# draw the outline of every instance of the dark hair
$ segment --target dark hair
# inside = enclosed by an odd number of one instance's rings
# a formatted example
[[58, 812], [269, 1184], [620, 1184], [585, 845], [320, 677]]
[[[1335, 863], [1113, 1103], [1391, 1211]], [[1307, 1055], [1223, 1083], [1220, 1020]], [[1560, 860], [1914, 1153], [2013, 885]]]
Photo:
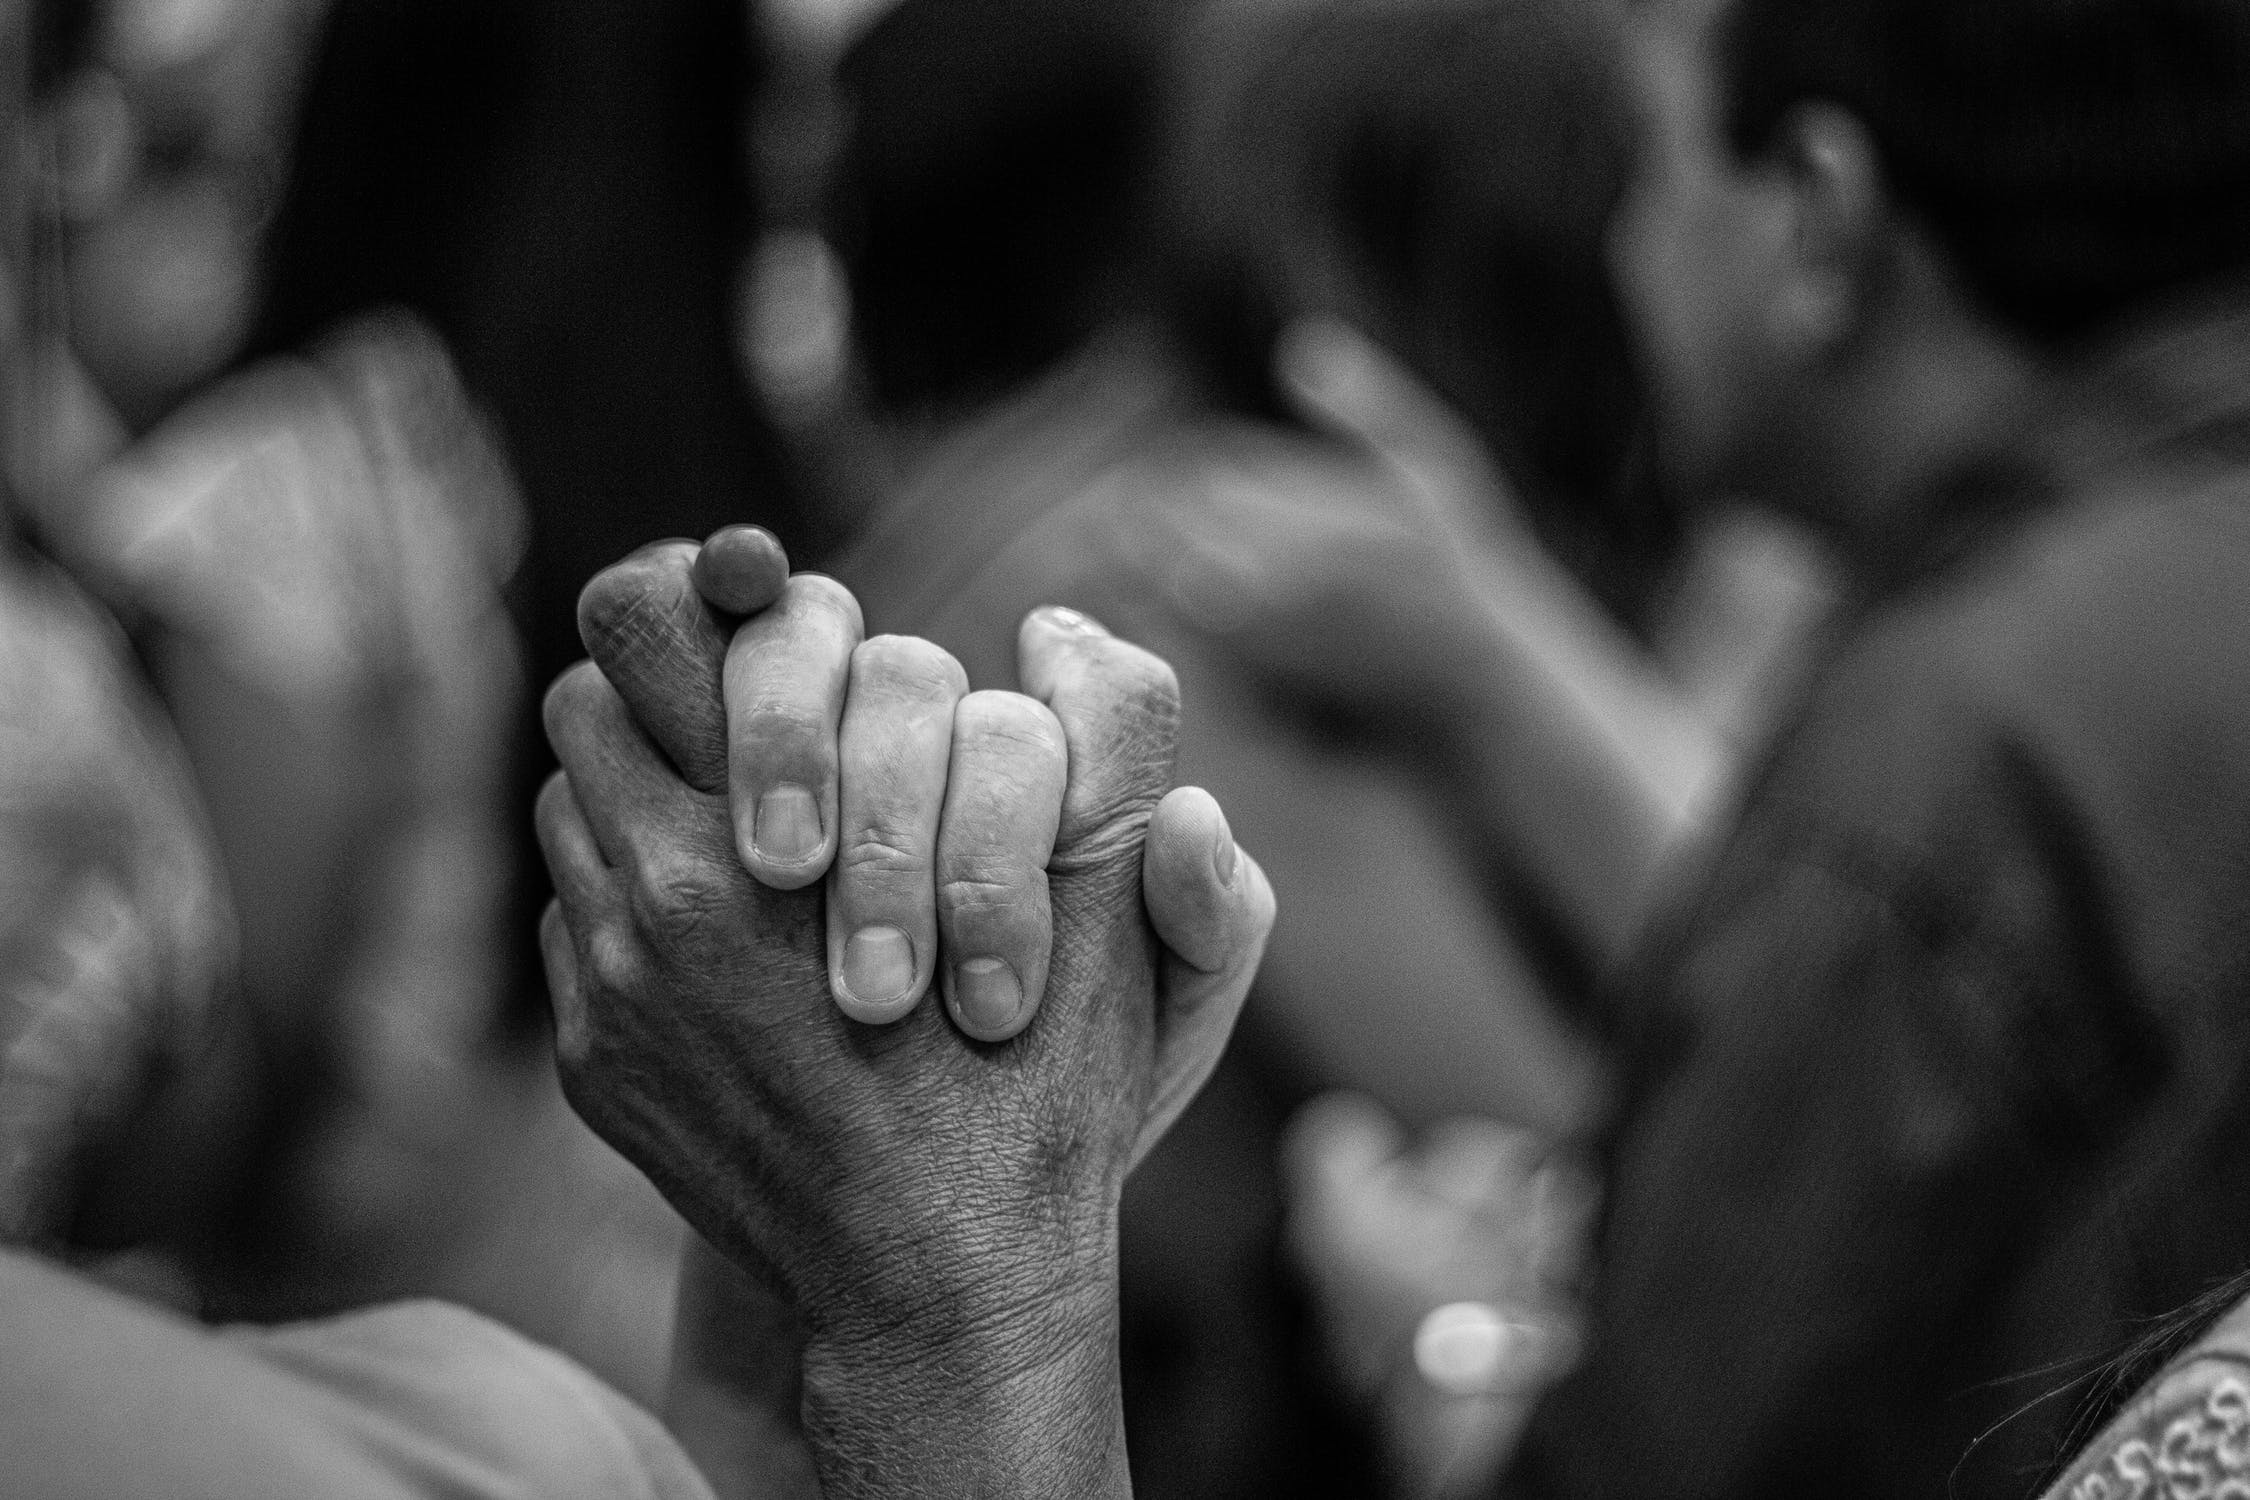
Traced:
[[1290, 243], [1318, 243], [1343, 282], [1341, 311], [1390, 347], [1477, 429], [1524, 495], [1544, 540], [1615, 605], [1639, 600], [1674, 538], [1651, 490], [1625, 482], [1642, 409], [1628, 342], [1602, 256], [1605, 226], [1628, 181], [1630, 134], [1618, 73], [1618, 36], [1601, 8], [1568, 0], [1446, 0], [1409, 6], [1336, 5], [1293, 12], [1241, 46], [1248, 62], [1212, 86], [1228, 96], [1183, 153], [1189, 233], [1248, 260], [1268, 260], [1243, 279], [1287, 277]]
[[[1583, 503], [1610, 490], [1639, 415], [1628, 343], [1602, 255], [1605, 226], [1625, 187], [1629, 159], [1613, 35], [1590, 6], [1546, 0], [1502, 0], [1357, 19], [1339, 30], [1337, 56], [1385, 59], [1373, 77], [1363, 63], [1326, 184], [1331, 210], [1385, 330], [1443, 394], [1478, 423], [1502, 455]], [[1357, 34], [1380, 28], [1392, 33], [1388, 46], [1360, 48]]]
[[966, 402], [1000, 393], [1063, 355], [1101, 323], [1133, 258], [1140, 172], [1173, 0], [904, 0], [849, 49], [839, 71], [849, 125], [830, 193], [830, 226], [852, 288], [858, 349], [876, 398], [893, 409]]
[[1851, 110], [1873, 134], [1894, 192], [1926, 221], [1975, 295], [2000, 319], [2046, 341], [2072, 338], [2149, 298], [2250, 266], [2250, 7], [2237, 0], [1736, 0], [1717, 31], [1717, 60], [1727, 82], [1726, 127], [1735, 148], [1748, 157], [1767, 147], [1790, 108], [1821, 99]]

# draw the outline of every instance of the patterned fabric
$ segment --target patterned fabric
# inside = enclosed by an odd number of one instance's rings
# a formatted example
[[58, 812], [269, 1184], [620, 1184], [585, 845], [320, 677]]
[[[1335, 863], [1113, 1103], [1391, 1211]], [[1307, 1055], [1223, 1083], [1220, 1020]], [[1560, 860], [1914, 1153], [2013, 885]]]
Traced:
[[2250, 1385], [2240, 1373], [2227, 1373], [2212, 1380], [2195, 1405], [2166, 1421], [2155, 1437], [2131, 1436], [2106, 1449], [2087, 1472], [2070, 1484], [2066, 1500], [2250, 1500]]

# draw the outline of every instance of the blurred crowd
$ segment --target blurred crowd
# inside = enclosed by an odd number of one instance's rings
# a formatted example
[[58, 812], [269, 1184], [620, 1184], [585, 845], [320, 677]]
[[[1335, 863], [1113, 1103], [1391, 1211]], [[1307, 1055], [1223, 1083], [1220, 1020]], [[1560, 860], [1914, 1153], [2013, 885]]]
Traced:
[[[1832, 0], [0, 0], [0, 1281], [0, 1392], [75, 1390], [78, 1476], [24, 1437], [29, 1494], [255, 1494], [252, 1451], [208, 1444], [176, 1475], [97, 1464], [104, 1405], [165, 1420], [128, 1371], [194, 1384], [201, 1329], [376, 1410], [344, 1439], [455, 1495], [598, 1493], [528, 1393], [564, 1381], [643, 1453], [678, 1405], [697, 1231], [564, 1102], [535, 927], [551, 887], [533, 831], [543, 687], [582, 655], [580, 589], [645, 543], [753, 522], [856, 596], [867, 631], [929, 638], [980, 688], [1013, 688], [1026, 611], [1062, 603], [1171, 662], [1181, 691], [1178, 780], [1213, 792], [1280, 907], [1244, 1017], [1209, 1082], [1125, 1186], [1116, 1234], [1124, 1434], [1142, 1496], [2035, 1495], [2250, 1268], [2250, 702], [2250, 412], [2240, 278], [2250, 274], [2250, 18], [2214, 0]], [[470, 1403], [382, 1384], [426, 1349], [484, 1394]], [[530, 1373], [462, 1332], [487, 1320], [565, 1358]], [[608, 1493], [693, 1494], [635, 1470]]]

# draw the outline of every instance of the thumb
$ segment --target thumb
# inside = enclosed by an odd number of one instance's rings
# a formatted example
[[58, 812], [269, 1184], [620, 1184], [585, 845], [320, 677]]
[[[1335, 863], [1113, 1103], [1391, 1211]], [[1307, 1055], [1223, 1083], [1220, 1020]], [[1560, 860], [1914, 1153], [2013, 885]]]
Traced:
[[1150, 822], [1142, 868], [1143, 898], [1163, 951], [1159, 989], [1153, 1089], [1132, 1160], [1136, 1166], [1181, 1114], [1216, 1068], [1255, 977], [1275, 915], [1275, 898], [1262, 868], [1236, 845], [1222, 810], [1210, 794], [1199, 788], [1179, 788], [1162, 799]]

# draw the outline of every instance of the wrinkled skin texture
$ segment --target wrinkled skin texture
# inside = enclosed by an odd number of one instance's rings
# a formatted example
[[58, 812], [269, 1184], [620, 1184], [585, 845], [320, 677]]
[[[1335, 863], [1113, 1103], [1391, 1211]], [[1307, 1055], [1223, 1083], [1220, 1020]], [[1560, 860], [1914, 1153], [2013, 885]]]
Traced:
[[[1043, 1005], [1026, 1033], [1004, 1046], [970, 1041], [934, 1002], [882, 1027], [851, 1021], [831, 1003], [818, 889], [778, 890], [747, 874], [730, 833], [726, 715], [719, 685], [728, 632], [694, 597], [692, 543], [649, 548], [590, 585], [580, 613], [592, 660], [564, 675], [547, 699], [548, 729], [567, 770], [543, 792], [538, 821], [560, 897], [543, 927], [565, 1086], [579, 1111], [656, 1182], [705, 1237], [792, 1303], [805, 1331], [806, 1418], [830, 1493], [990, 1491], [1015, 1439], [1014, 1492], [1088, 1491], [1124, 1482], [1115, 1405], [1115, 1210], [1124, 1173], [1192, 1096], [1223, 1046], [1271, 920], [1271, 892], [1204, 793], [1169, 788], [1178, 692], [1164, 663], [1067, 614], [1034, 613], [1021, 635], [1024, 688], [1059, 724], [1070, 762], [1044, 882], [1055, 934]], [[999, 822], [1013, 809], [982, 805], [949, 790], [944, 817]], [[1175, 946], [1158, 945], [1143, 900]]]
[[[1169, 669], [1139, 653], [1127, 682], [1095, 681], [1093, 670], [1132, 650], [1103, 636], [1067, 645], [1049, 688], [1076, 765], [1049, 874], [1058, 941], [1042, 1024], [1012, 1049], [967, 1048], [933, 1007], [883, 1029], [848, 1024], [828, 1006], [818, 894], [768, 890], [736, 861], [723, 797], [669, 777], [654, 748], [624, 732], [643, 714], [701, 771], [713, 737], [664, 721], [686, 697], [636, 663], [651, 605], [589, 639], [601, 669], [577, 668], [558, 683], [548, 702], [549, 731], [562, 741], [594, 724], [610, 731], [600, 750], [627, 790], [625, 847], [612, 849], [619, 896], [577, 938], [577, 993], [557, 1013], [563, 1074], [574, 1105], [664, 1190], [716, 1245], [769, 1267], [799, 1306], [848, 1336], [922, 1321], [932, 1306], [894, 1303], [891, 1290], [857, 1287], [859, 1268], [905, 1239], [917, 1245], [928, 1303], [950, 1303], [957, 1318], [995, 1316], [1060, 1284], [1063, 1272], [1105, 1254], [1100, 1244], [1142, 1112], [1111, 1101], [1145, 1101], [1151, 1085], [1154, 951], [1140, 902], [1141, 836], [1169, 782], [1177, 706]], [[990, 1264], [978, 1225], [1027, 1201], [1055, 1206], [1044, 1255], [1032, 1263]], [[655, 689], [626, 703], [609, 681]], [[721, 1025], [700, 1007], [725, 1006]]]

